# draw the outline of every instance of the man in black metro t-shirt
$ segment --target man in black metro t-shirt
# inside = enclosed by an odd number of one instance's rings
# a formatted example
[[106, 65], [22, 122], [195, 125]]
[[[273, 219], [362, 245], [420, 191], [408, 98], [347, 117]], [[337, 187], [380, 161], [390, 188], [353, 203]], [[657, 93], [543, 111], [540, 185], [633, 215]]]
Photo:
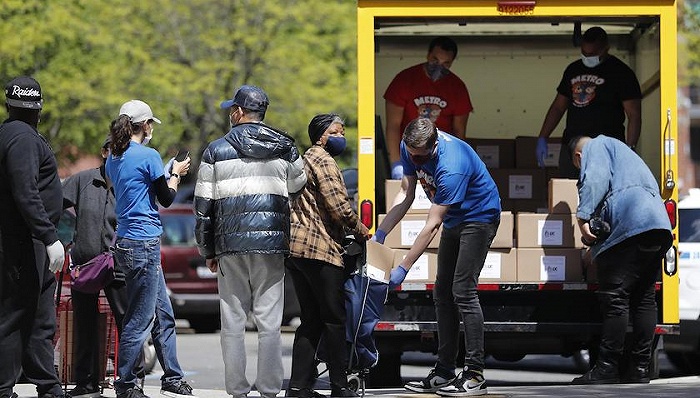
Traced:
[[[577, 135], [595, 137], [602, 134], [621, 140], [634, 150], [639, 139], [641, 128], [641, 89], [637, 78], [631, 68], [616, 57], [608, 54], [609, 46], [607, 33], [601, 27], [592, 27], [583, 34], [581, 48], [581, 59], [569, 64], [557, 89], [557, 94], [548, 111], [539, 134], [536, 153], [539, 165], [544, 167], [544, 158], [547, 152], [547, 139], [560, 121], [563, 115], [567, 113], [566, 127], [563, 134], [559, 162], [560, 176], [566, 178], [578, 178], [578, 170], [573, 166], [568, 147], [569, 140]], [[628, 120], [625, 138], [625, 116]]]

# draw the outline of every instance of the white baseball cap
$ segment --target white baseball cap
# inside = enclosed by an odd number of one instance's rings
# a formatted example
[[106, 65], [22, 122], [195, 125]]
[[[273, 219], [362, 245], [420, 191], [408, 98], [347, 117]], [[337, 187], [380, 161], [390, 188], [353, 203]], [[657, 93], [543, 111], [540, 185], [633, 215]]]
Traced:
[[161, 122], [158, 118], [154, 117], [153, 113], [149, 105], [142, 101], [134, 99], [127, 102], [122, 105], [119, 112], [119, 115], [125, 115], [129, 116], [132, 123], [138, 123], [150, 120], [152, 120], [161, 125]]

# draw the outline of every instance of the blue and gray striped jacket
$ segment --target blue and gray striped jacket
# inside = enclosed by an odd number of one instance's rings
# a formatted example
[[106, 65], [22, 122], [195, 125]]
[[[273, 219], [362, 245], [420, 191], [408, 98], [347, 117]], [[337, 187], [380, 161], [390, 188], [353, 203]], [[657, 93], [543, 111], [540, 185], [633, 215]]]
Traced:
[[290, 225], [289, 195], [300, 191], [306, 182], [303, 160], [299, 155], [293, 139], [285, 133], [261, 123], [245, 123], [234, 126], [225, 136], [210, 143], [203, 154], [195, 189], [194, 207], [197, 219], [196, 228], [196, 238], [200, 253], [207, 259], [229, 254], [264, 253], [288, 253]]

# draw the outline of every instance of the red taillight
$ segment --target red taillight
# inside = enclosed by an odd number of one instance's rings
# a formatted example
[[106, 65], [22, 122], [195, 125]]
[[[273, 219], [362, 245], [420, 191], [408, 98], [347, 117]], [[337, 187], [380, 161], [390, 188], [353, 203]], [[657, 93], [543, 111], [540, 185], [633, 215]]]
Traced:
[[369, 229], [371, 229], [373, 225], [373, 205], [371, 201], [366, 199], [361, 202], [360, 207], [360, 218], [362, 223]]
[[672, 229], [676, 227], [677, 218], [676, 215], [677, 214], [676, 209], [676, 203], [673, 199], [669, 199], [664, 202], [664, 203], [669, 219], [670, 220]]

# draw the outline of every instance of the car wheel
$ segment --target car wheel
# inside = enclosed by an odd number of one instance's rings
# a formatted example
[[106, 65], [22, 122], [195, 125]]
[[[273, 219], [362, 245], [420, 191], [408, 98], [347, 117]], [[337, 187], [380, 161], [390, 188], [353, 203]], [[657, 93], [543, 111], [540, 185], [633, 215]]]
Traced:
[[157, 358], [156, 353], [155, 347], [153, 343], [152, 337], [149, 337], [146, 341], [143, 346], [144, 366], [144, 371], [146, 375], [152, 372], [155, 366]]

